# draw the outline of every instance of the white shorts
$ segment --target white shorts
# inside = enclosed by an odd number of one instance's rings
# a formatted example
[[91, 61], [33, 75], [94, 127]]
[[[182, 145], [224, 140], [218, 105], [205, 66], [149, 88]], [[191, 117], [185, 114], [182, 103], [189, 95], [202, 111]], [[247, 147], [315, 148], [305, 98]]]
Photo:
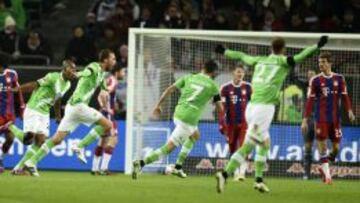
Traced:
[[28, 133], [29, 132], [38, 134], [42, 134], [48, 137], [49, 135], [49, 131], [50, 121], [49, 114], [43, 114], [37, 111], [33, 110], [29, 108], [25, 108], [24, 113], [23, 125], [24, 133]]
[[65, 108], [65, 112], [64, 117], [61, 121], [58, 128], [58, 131], [69, 132], [71, 132], [77, 128], [80, 124], [84, 124], [88, 126], [89, 126], [100, 120], [103, 116], [100, 112], [86, 105], [86, 104], [81, 103], [79, 104], [73, 105], [67, 104]]
[[174, 122], [176, 126], [174, 130], [173, 130], [169, 139], [171, 141], [177, 146], [182, 145], [186, 140], [188, 138], [196, 131], [198, 130], [198, 127], [187, 124], [177, 119], [174, 119]]
[[254, 140], [257, 142], [261, 143], [266, 139], [270, 137], [269, 131], [270, 127], [275, 111], [275, 106], [271, 104], [253, 104], [249, 103], [246, 108], [246, 110], [245, 115], [248, 127], [246, 135], [245, 141], [249, 141], [249, 139]]

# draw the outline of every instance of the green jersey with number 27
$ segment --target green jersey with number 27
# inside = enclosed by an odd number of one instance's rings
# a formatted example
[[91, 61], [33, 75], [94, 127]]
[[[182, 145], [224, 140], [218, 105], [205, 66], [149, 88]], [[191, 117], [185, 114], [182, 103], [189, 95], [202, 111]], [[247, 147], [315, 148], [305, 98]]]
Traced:
[[[235, 51], [227, 49], [224, 54], [227, 58], [240, 60], [245, 64], [254, 67], [254, 71], [252, 79], [252, 87], [253, 91], [250, 102], [252, 103], [267, 104], [274, 104], [278, 103], [279, 99], [280, 91], [283, 83], [291, 67], [292, 66], [301, 62], [312, 55], [320, 49], [315, 45], [307, 48], [302, 51], [298, 54], [294, 55], [291, 59], [284, 55], [278, 55], [272, 54], [268, 56], [250, 56], [244, 53], [239, 51]], [[290, 60], [293, 64], [289, 64]]]
[[181, 95], [175, 110], [174, 118], [178, 119], [190, 125], [196, 126], [197, 125], [206, 106], [211, 99], [215, 96], [219, 94], [219, 89], [217, 83], [208, 76], [204, 74], [201, 73], [197, 74], [193, 74], [184, 76], [179, 79], [175, 82], [175, 86], [181, 91]]

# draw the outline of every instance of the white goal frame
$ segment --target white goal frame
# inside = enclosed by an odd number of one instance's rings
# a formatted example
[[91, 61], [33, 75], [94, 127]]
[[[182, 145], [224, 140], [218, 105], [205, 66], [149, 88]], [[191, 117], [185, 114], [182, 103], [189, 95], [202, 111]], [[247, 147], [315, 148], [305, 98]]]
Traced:
[[[240, 41], [242, 37], [252, 38], [251, 37], [257, 38], [261, 37], [268, 38], [277, 36], [281, 36], [287, 38], [294, 38], [311, 39], [318, 38], [323, 35], [328, 35], [331, 39], [354, 40], [360, 40], [360, 34], [342, 34], [320, 33], [306, 33], [272, 32], [263, 32], [241, 31], [217, 31], [195, 30], [164, 29], [130, 28], [128, 45], [129, 49], [128, 60], [127, 94], [127, 116], [126, 125], [125, 148], [125, 174], [130, 174], [131, 172], [132, 162], [134, 149], [133, 142], [134, 116], [134, 104], [136, 101], [134, 100], [135, 92], [135, 82], [142, 82], [142, 79], [137, 77], [135, 74], [135, 68], [136, 60], [142, 60], [136, 57], [136, 37], [139, 36], [151, 35], [171, 37], [175, 37], [197, 39], [204, 39], [218, 41], [216, 40], [227, 41], [220, 38], [222, 37], [235, 38]], [[335, 49], [339, 50], [338, 46], [334, 47], [330, 44], [325, 48], [330, 49]], [[360, 48], [347, 48], [347, 50], [360, 51]], [[140, 36], [139, 40], [142, 40], [138, 43], [143, 45], [143, 40]], [[255, 40], [253, 44], [257, 44]]]

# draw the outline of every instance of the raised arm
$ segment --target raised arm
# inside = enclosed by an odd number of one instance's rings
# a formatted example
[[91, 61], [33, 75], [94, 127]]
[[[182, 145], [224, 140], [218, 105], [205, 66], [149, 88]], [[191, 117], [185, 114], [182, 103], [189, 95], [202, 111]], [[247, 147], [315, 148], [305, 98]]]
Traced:
[[306, 59], [310, 57], [315, 53], [321, 49], [328, 41], [328, 36], [321, 36], [317, 44], [315, 45], [310, 46], [304, 49], [299, 53], [293, 56], [288, 57], [287, 59], [287, 63], [291, 66], [301, 63]]
[[256, 63], [258, 59], [258, 57], [251, 56], [240, 51], [236, 51], [228, 49], [226, 49], [221, 45], [217, 45], [216, 49], [215, 50], [216, 53], [224, 55], [225, 57], [230, 59], [239, 60], [243, 63], [250, 66], [254, 66]]

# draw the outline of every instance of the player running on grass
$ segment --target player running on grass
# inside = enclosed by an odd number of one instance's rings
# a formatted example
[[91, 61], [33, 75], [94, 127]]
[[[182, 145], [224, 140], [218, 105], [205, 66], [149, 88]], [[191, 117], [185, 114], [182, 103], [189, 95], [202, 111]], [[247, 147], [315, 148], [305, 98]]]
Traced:
[[24, 111], [24, 122], [23, 131], [12, 124], [9, 126], [9, 130], [25, 145], [31, 145], [28, 149], [23, 157], [14, 168], [12, 172], [13, 175], [22, 175], [25, 161], [26, 161], [39, 150], [40, 146], [44, 143], [49, 134], [50, 118], [50, 109], [53, 105], [54, 107], [55, 116], [58, 123], [61, 119], [61, 98], [71, 86], [70, 81], [75, 78], [76, 66], [71, 60], [63, 60], [63, 70], [60, 72], [55, 72], [49, 73], [44, 77], [34, 82], [27, 83], [13, 90], [15, 91], [32, 92], [31, 96]]
[[89, 102], [97, 87], [101, 86], [101, 89], [106, 90], [106, 88], [104, 80], [105, 72], [112, 69], [116, 62], [115, 54], [111, 51], [106, 49], [101, 51], [99, 55], [99, 62], [90, 63], [83, 71], [77, 73], [77, 77], [80, 78], [73, 94], [66, 105], [64, 118], [62, 119], [54, 136], [46, 141], [40, 148], [30, 159], [25, 162], [25, 168], [34, 176], [39, 176], [37, 171], [36, 164], [47, 155], [52, 148], [62, 142], [66, 136], [72, 132], [81, 124], [85, 124], [89, 126], [95, 123], [95, 125], [88, 134], [78, 145], [83, 149], [76, 148], [72, 148], [82, 162], [86, 163], [86, 160], [83, 147], [93, 142], [99, 137], [107, 134], [112, 129], [112, 122], [106, 118], [98, 111], [88, 106]]
[[216, 75], [216, 72], [218, 68], [217, 64], [212, 60], [207, 61], [202, 69], [201, 73], [195, 74], [190, 74], [182, 77], [164, 91], [153, 111], [153, 116], [157, 118], [161, 115], [161, 106], [165, 99], [167, 97], [177, 89], [181, 90], [181, 95], [175, 110], [174, 117], [174, 122], [176, 126], [171, 135], [170, 138], [166, 144], [150, 153], [144, 160], [137, 160], [133, 162], [132, 178], [137, 179], [143, 167], [160, 159], [161, 156], [165, 156], [171, 153], [174, 149], [180, 145], [182, 145], [173, 173], [185, 179], [186, 175], [182, 169], [182, 165], [192, 149], [195, 142], [199, 139], [200, 135], [197, 125], [204, 110], [208, 102], [212, 99], [215, 104], [218, 111], [222, 110], [222, 105], [220, 99], [218, 86], [213, 79]]
[[322, 36], [317, 45], [310, 46], [294, 56], [285, 56], [285, 40], [279, 36], [272, 41], [272, 53], [268, 56], [250, 56], [242, 52], [226, 49], [221, 45], [216, 46], [216, 52], [220, 54], [224, 54], [227, 58], [239, 60], [245, 64], [254, 67], [254, 72], [252, 80], [253, 91], [250, 102], [247, 106], [246, 111], [246, 119], [248, 126], [245, 141], [242, 147], [234, 153], [222, 172], [216, 173], [217, 185], [217, 191], [220, 193], [224, 191], [226, 180], [240, 165], [246, 163], [246, 158], [256, 147], [256, 155], [254, 160], [255, 166], [255, 183], [254, 188], [262, 192], [268, 192], [270, 191], [263, 181], [263, 175], [265, 168], [267, 155], [270, 147], [270, 137], [269, 130], [275, 111], [275, 105], [278, 103], [280, 90], [290, 68], [301, 62], [312, 55], [327, 43], [328, 36]]
[[115, 67], [111, 72], [111, 76], [107, 77], [106, 82], [107, 88], [109, 93], [103, 91], [99, 94], [98, 99], [101, 111], [103, 115], [112, 121], [113, 125], [110, 135], [105, 136], [101, 137], [99, 141], [97, 146], [94, 151], [94, 156], [92, 165], [91, 174], [96, 175], [112, 175], [108, 168], [114, 149], [118, 141], [118, 136], [117, 123], [114, 116], [115, 111], [116, 93], [116, 88], [118, 84], [118, 80], [124, 79], [125, 75], [125, 68]]
[[[220, 92], [221, 99], [224, 107], [224, 112], [220, 112], [219, 119], [219, 129], [221, 133], [225, 135], [229, 146], [230, 156], [235, 153], [237, 149], [241, 147], [244, 141], [247, 127], [247, 124], [245, 118], [245, 110], [252, 93], [251, 84], [243, 80], [245, 75], [245, 71], [241, 65], [236, 65], [233, 71], [233, 76], [234, 78], [230, 81], [222, 85]], [[245, 175], [247, 167], [247, 164], [242, 164], [239, 169], [235, 172], [234, 176], [234, 180], [239, 181], [245, 180]]]
[[[0, 54], [0, 135], [4, 134], [6, 139], [2, 146], [0, 150], [0, 175], [4, 171], [3, 162], [4, 157], [8, 152], [13, 142], [14, 138], [14, 134], [8, 130], [9, 125], [15, 122], [16, 117], [15, 113], [14, 96], [14, 92], [11, 90], [19, 86], [18, 80], [18, 76], [15, 70], [6, 68], [8, 60], [6, 56]], [[20, 115], [22, 117], [25, 106], [23, 98], [21, 91], [18, 92]]]
[[[332, 180], [329, 167], [329, 161], [334, 162], [339, 150], [339, 147], [342, 136], [340, 124], [341, 108], [341, 99], [343, 99], [343, 103], [349, 119], [351, 122], [355, 121], [355, 117], [351, 107], [350, 97], [348, 95], [344, 76], [336, 73], [332, 72], [331, 68], [332, 64], [331, 55], [329, 52], [322, 52], [319, 57], [319, 66], [321, 73], [312, 78], [309, 83], [310, 87], [309, 88], [308, 97], [305, 110], [303, 122], [301, 127], [303, 134], [306, 134], [309, 130], [308, 122], [311, 116], [313, 108], [313, 105], [316, 101], [315, 110], [315, 130], [318, 150], [320, 155], [321, 166], [319, 170], [325, 184], [331, 184]], [[332, 149], [329, 155], [327, 153], [327, 137], [332, 141]]]

